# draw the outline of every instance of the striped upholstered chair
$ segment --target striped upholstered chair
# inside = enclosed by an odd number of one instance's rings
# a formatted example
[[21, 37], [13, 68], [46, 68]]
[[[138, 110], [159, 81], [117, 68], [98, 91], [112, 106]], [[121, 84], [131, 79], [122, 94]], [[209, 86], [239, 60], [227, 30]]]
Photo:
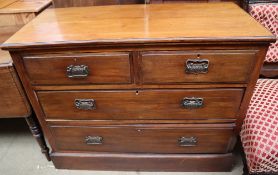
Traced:
[[[256, 86], [242, 129], [241, 134], [241, 139], [245, 154], [249, 174], [263, 174], [268, 175], [273, 174], [278, 175], [278, 79], [259, 79]], [[249, 14], [271, 31], [274, 35], [278, 36], [278, 3], [265, 3], [260, 2], [260, 3], [249, 4]], [[269, 75], [277, 78], [277, 70], [274, 69], [278, 67], [278, 39], [276, 42], [271, 44], [267, 53], [265, 61], [265, 65], [272, 65], [272, 70], [275, 72], [268, 72], [262, 71], [263, 77], [267, 77]]]

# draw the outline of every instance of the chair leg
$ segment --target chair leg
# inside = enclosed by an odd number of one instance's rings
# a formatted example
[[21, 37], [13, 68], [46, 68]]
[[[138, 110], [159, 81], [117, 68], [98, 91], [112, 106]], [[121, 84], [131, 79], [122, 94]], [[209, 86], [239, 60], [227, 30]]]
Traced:
[[31, 115], [30, 116], [25, 118], [26, 121], [29, 126], [30, 130], [32, 134], [35, 138], [41, 149], [41, 151], [45, 156], [48, 161], [52, 161], [51, 160], [49, 153], [49, 149], [46, 144], [45, 139], [38, 123], [34, 117], [35, 116]]

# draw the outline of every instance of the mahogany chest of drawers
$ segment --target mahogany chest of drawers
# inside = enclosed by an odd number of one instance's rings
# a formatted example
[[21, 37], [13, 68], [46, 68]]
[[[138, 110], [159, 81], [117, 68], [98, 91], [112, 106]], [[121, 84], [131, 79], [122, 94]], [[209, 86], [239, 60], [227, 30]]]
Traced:
[[52, 149], [50, 155], [56, 168], [73, 169], [169, 171], [229, 171], [233, 166], [233, 148], [264, 58], [269, 43], [275, 39], [268, 31], [257, 23], [234, 3], [223, 3], [203, 4], [192, 4], [137, 5], [54, 9], [48, 10], [26, 26], [4, 44], [3, 48], [10, 51], [28, 96]]

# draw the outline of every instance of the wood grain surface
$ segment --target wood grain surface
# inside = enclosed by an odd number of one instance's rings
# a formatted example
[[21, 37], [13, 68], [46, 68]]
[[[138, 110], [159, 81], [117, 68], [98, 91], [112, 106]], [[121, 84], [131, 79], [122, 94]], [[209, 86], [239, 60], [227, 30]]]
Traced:
[[144, 3], [144, 0], [53, 0], [53, 1], [55, 8], [59, 8], [74, 7], [91, 6], [108, 5], [114, 5], [127, 4], [131, 4]]
[[[138, 153], [227, 153], [233, 146], [236, 137], [234, 136], [232, 124], [230, 125], [226, 124], [226, 126], [222, 124], [216, 125], [217, 126], [207, 128], [206, 125], [202, 126], [198, 126], [198, 124], [192, 125], [183, 125], [177, 126], [165, 125], [161, 125], [115, 126], [107, 125], [91, 127], [84, 125], [79, 127], [67, 125], [63, 126], [54, 126], [50, 128], [55, 138], [57, 151], [71, 151], [94, 152], [105, 152]], [[94, 145], [86, 144], [85, 140], [87, 136], [95, 136], [102, 137], [102, 144]], [[178, 140], [182, 137], [186, 137], [188, 138], [195, 137], [196, 139], [196, 143], [190, 146], [181, 146]]]
[[190, 172], [218, 172], [231, 171], [235, 164], [234, 157], [232, 153], [224, 154], [128, 154], [94, 153], [88, 154], [72, 153], [68, 153], [58, 152], [51, 154], [52, 159], [56, 168], [61, 169], [68, 169], [91, 170], [107, 170], [144, 171], [153, 171], [158, 172], [162, 171], [177, 172], [185, 171]]
[[1, 0], [0, 3], [0, 9], [4, 8], [17, 1], [19, 0]]
[[[24, 63], [32, 84], [40, 84], [47, 85], [52, 84], [56, 85], [85, 84], [127, 84], [131, 83], [131, 58], [128, 52], [112, 52], [108, 53], [99, 53], [67, 54], [47, 55], [24, 57]], [[72, 65], [73, 66], [78, 66], [83, 65], [88, 66], [88, 76], [80, 78], [69, 78], [67, 75], [67, 67]]]
[[[118, 90], [112, 91], [55, 91], [44, 91], [38, 92], [38, 97], [47, 119], [84, 119], [99, 120], [111, 119], [115, 120], [124, 119], [186, 119], [215, 119], [236, 118], [238, 110], [243, 93], [243, 89], [204, 89], [200, 90], [188, 89], [178, 90], [143, 90], [135, 91], [137, 90], [122, 91]], [[186, 109], [181, 106], [181, 102], [186, 97], [198, 97], [204, 99], [204, 106], [196, 109]], [[76, 108], [74, 104], [76, 99], [94, 99], [96, 104], [96, 110], [81, 110]]]
[[11, 118], [24, 117], [28, 117], [31, 113], [31, 111], [29, 103], [27, 100], [20, 81], [15, 70], [12, 65], [6, 65], [5, 63], [5, 66], [0, 67], [0, 99], [1, 97], [0, 104], [0, 118]]
[[[213, 83], [217, 82], [220, 83], [226, 82], [233, 83], [231, 82], [243, 83], [248, 82], [248, 77], [254, 66], [255, 60], [257, 59], [256, 55], [257, 51], [253, 51], [251, 50], [247, 51], [233, 50], [235, 51], [220, 50], [206, 51], [198, 50], [194, 51], [182, 52], [175, 51], [169, 52], [143, 52], [141, 58], [142, 56], [141, 72], [142, 70], [142, 83], [145, 84], [182, 83], [198, 83], [202, 82]], [[197, 74], [187, 73], [185, 69], [187, 60], [201, 60], [208, 60], [208, 73], [201, 73]]]
[[255, 39], [267, 42], [275, 39], [273, 35], [257, 22], [238, 6], [232, 3], [208, 3], [188, 4], [162, 4], [140, 5], [111, 6], [99, 7], [88, 7], [64, 9], [50, 9], [27, 25], [15, 35], [6, 42], [3, 47], [6, 48], [32, 46], [74, 44], [86, 43], [86, 44], [99, 42], [104, 43], [121, 43], [125, 42], [129, 43], [148, 42], [200, 42], [204, 40], [229, 41], [247, 41], [251, 39]]
[[8, 51], [6, 51], [0, 50], [0, 67], [7, 67], [12, 66], [12, 59]]
[[[52, 2], [51, 0], [14, 0], [9, 2], [7, 2], [4, 7], [4, 4], [0, 10], [0, 14], [19, 13], [37, 13], [44, 9], [44, 8], [49, 6]], [[4, 2], [6, 1], [8, 0], [4, 0]], [[1, 7], [1, 4], [0, 6]]]

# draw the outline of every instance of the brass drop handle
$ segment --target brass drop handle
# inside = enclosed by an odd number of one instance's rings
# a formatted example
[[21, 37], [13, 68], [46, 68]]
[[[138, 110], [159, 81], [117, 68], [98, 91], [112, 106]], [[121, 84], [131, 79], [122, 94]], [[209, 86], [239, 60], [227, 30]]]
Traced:
[[85, 139], [85, 143], [89, 145], [98, 145], [102, 144], [103, 138], [100, 136], [86, 136]]
[[96, 109], [96, 104], [94, 99], [75, 99], [74, 104], [77, 109], [84, 110], [92, 110]]
[[185, 72], [189, 74], [199, 74], [208, 73], [209, 64], [209, 60], [205, 59], [187, 59], [185, 66]]
[[193, 97], [186, 97], [181, 101], [181, 105], [183, 108], [190, 109], [200, 108], [204, 106], [204, 100], [203, 98]]
[[88, 76], [89, 74], [89, 70], [88, 66], [84, 65], [69, 65], [67, 68], [67, 77], [70, 78], [84, 78]]
[[197, 142], [197, 137], [180, 137], [178, 140], [178, 144], [181, 146], [196, 146], [198, 141]]

